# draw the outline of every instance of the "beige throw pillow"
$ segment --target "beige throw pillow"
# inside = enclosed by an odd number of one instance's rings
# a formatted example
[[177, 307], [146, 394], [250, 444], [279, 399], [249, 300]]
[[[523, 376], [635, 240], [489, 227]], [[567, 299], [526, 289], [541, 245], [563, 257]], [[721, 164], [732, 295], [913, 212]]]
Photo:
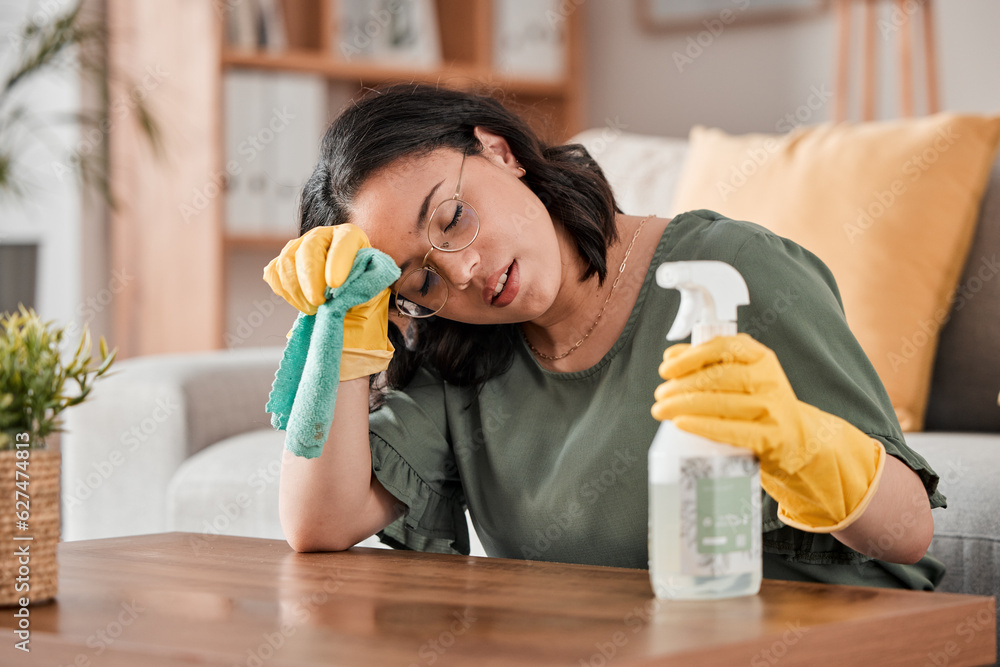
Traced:
[[719, 130], [697, 127], [691, 131], [689, 154], [676, 191], [675, 210], [711, 209], [729, 217], [757, 223], [810, 249], [827, 264], [838, 281], [848, 322], [883, 381], [904, 431], [921, 430], [939, 329], [947, 317], [950, 302], [969, 247], [981, 199], [1000, 133], [1000, 118], [947, 113], [916, 119], [860, 124], [826, 124], [799, 128], [784, 136], [757, 134], [733, 137]]

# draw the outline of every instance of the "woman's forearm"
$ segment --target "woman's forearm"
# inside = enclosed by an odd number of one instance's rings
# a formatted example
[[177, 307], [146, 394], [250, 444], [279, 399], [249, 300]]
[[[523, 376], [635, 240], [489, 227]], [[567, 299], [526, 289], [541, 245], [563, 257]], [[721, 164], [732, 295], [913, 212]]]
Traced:
[[279, 491], [279, 516], [287, 541], [297, 551], [325, 551], [345, 549], [386, 526], [393, 519], [392, 508], [393, 498], [384, 492], [373, 476], [368, 434], [368, 377], [341, 382], [338, 389], [334, 415], [328, 438], [319, 457], [308, 459], [296, 456], [287, 450], [283, 452]]
[[932, 538], [934, 526], [927, 494], [918, 476], [901, 461], [888, 455], [879, 485], [868, 507], [860, 517], [844, 530], [832, 533], [834, 537], [844, 544], [862, 553], [888, 562], [899, 563], [915, 563], [925, 554]]

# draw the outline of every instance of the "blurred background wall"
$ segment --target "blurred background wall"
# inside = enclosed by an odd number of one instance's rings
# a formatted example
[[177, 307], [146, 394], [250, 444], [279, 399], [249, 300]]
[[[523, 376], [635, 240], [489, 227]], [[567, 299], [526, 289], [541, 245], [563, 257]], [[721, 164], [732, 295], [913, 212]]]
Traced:
[[[592, 127], [617, 116], [630, 127], [626, 131], [683, 137], [694, 124], [713, 126], [735, 133], [787, 131], [782, 121], [810, 99], [816, 90], [833, 91], [836, 37], [833, 13], [781, 23], [728, 26], [689, 63], [680, 58], [681, 68], [674, 62], [674, 54], [687, 55], [694, 32], [650, 33], [637, 24], [633, 3], [613, 0], [589, 0], [585, 4], [587, 15], [588, 120]], [[996, 0], [945, 0], [934, 3], [942, 109], [994, 113], [1000, 112], [1000, 3]], [[883, 3], [881, 14], [887, 28], [878, 34], [882, 74], [897, 72], [898, 31], [893, 31], [889, 3]], [[898, 115], [895, 81], [882, 79], [880, 107], [885, 117]], [[827, 102], [804, 122], [810, 124], [831, 120], [832, 102]]]

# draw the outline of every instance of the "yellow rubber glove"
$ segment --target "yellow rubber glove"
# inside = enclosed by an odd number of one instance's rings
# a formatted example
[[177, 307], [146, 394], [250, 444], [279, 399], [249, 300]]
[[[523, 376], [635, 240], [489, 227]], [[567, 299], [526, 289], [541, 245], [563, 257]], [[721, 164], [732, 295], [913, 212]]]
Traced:
[[[351, 224], [315, 227], [305, 234], [288, 242], [277, 257], [268, 264], [264, 271], [264, 279], [276, 294], [306, 315], [314, 315], [321, 304], [325, 302], [325, 288], [339, 288], [350, 274], [357, 251], [372, 245], [360, 228]], [[371, 300], [348, 310], [344, 323], [344, 346], [342, 354], [340, 380], [344, 381], [373, 374], [386, 369], [395, 349], [388, 340], [388, 307], [391, 293], [388, 287]]]
[[666, 381], [657, 388], [652, 413], [657, 420], [672, 420], [678, 428], [719, 442], [752, 449], [760, 461], [762, 486], [779, 504], [778, 517], [786, 524], [813, 533], [827, 533], [845, 529], [863, 513], [877, 489], [886, 458], [884, 446], [843, 419], [798, 400], [774, 352], [746, 334], [715, 338], [695, 347], [680, 343], [667, 348], [658, 374]]

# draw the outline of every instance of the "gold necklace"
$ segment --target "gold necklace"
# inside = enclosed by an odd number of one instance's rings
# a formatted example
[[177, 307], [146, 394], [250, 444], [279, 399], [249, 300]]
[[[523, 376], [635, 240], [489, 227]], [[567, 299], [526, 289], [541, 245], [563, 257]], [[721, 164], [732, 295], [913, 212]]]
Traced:
[[651, 213], [641, 220], [627, 249], [615, 280], [602, 308], [597, 317], [584, 336], [578, 341], [568, 350], [562, 354], [558, 355], [548, 355], [540, 352], [528, 339], [522, 328], [522, 335], [532, 352], [541, 359], [550, 360], [560, 360], [568, 356], [579, 348], [587, 339], [596, 327], [600, 319], [601, 319], [626, 267], [627, 260], [637, 238], [644, 224], [652, 215]]

